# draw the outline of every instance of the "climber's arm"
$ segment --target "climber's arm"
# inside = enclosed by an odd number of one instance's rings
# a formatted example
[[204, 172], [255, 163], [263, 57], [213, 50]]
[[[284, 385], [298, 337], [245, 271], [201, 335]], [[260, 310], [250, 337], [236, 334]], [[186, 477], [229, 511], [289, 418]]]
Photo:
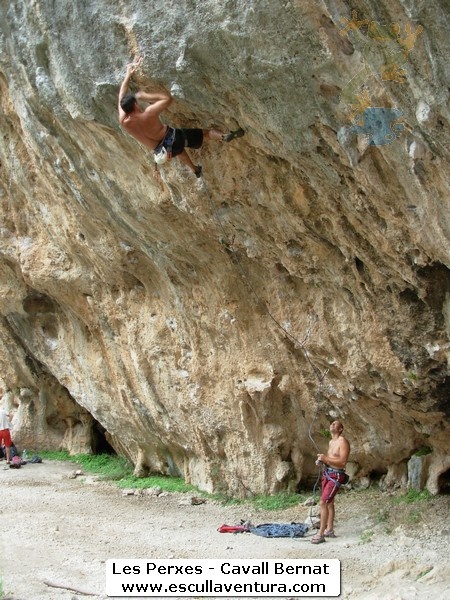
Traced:
[[169, 92], [149, 93], [140, 91], [136, 93], [136, 98], [149, 104], [149, 106], [144, 110], [144, 114], [152, 117], [157, 116], [165, 110], [173, 101], [173, 99]]
[[119, 91], [118, 104], [119, 117], [120, 121], [125, 115], [125, 113], [121, 107], [120, 103], [122, 99], [128, 92], [129, 82], [132, 75], [140, 65], [144, 57], [140, 57], [133, 62], [128, 64], [126, 74]]

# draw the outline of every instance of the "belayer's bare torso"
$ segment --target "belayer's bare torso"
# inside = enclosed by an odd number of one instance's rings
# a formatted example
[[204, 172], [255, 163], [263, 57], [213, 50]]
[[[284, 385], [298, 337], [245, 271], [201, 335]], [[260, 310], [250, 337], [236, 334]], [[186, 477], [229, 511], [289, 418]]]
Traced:
[[341, 468], [345, 468], [347, 442], [344, 438], [340, 437], [336, 439], [329, 442], [328, 456], [336, 459], [340, 462], [339, 467]]

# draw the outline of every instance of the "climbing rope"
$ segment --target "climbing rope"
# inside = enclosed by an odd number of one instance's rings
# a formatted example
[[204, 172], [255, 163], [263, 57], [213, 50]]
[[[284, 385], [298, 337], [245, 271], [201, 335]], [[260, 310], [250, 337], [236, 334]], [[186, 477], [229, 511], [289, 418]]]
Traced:
[[[222, 232], [225, 239], [227, 248], [232, 252], [235, 259], [235, 263], [240, 270], [247, 286], [255, 297], [258, 302], [264, 309], [266, 313], [269, 317], [276, 325], [294, 344], [296, 348], [300, 349], [306, 360], [310, 366], [319, 383], [320, 387], [322, 388], [324, 378], [328, 372], [328, 368], [323, 372], [313, 363], [305, 347], [312, 331], [313, 321], [312, 317], [309, 318], [311, 322], [302, 341], [292, 334], [277, 320], [269, 309], [264, 301], [257, 292], [251, 282], [237, 254], [233, 249], [219, 215], [215, 207], [210, 194], [207, 191], [207, 196], [214, 216]], [[317, 447], [314, 441], [312, 440], [315, 447]]]
[[[324, 380], [329, 370], [328, 368], [322, 371], [313, 363], [306, 348], [306, 344], [311, 335], [314, 322], [310, 316], [310, 323], [304, 337], [301, 341], [293, 335], [277, 320], [254, 288], [237, 254], [230, 243], [229, 238], [214, 204], [211, 195], [207, 189], [205, 180], [203, 180], [205, 189], [211, 208], [213, 214], [223, 234], [227, 247], [235, 258], [235, 263], [240, 270], [246, 284], [258, 302], [264, 309], [266, 313], [269, 317], [284, 334], [294, 343], [295, 347], [299, 348], [308, 363], [318, 382], [318, 386], [315, 411], [308, 428], [308, 436], [317, 452], [321, 452], [312, 435], [313, 426], [317, 418], [320, 406], [322, 396]], [[319, 464], [319, 473], [313, 488], [313, 498], [315, 501], [316, 495], [316, 489], [321, 477], [322, 470]], [[312, 521], [312, 506], [310, 509], [310, 518]]]

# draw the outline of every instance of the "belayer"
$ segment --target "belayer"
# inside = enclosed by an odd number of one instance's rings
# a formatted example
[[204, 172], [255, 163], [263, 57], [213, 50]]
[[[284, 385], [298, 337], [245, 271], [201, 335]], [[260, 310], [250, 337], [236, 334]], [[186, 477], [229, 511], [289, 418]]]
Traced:
[[[128, 92], [129, 82], [132, 75], [142, 63], [142, 56], [133, 62], [127, 65], [127, 71], [119, 92], [119, 122], [125, 130], [142, 144], [154, 151], [155, 164], [161, 164], [175, 157], [187, 166], [197, 177], [201, 177], [202, 169], [201, 165], [194, 165], [185, 148], [199, 149], [205, 140], [215, 140], [229, 142], [236, 138], [244, 136], [244, 131], [241, 129], [225, 134], [215, 129], [185, 128], [174, 128], [162, 123], [159, 116], [174, 100], [169, 92], [160, 92], [150, 93], [139, 91], [135, 94]], [[149, 104], [144, 110], [138, 105], [138, 99]]]
[[312, 537], [311, 542], [317, 544], [325, 542], [325, 538], [335, 538], [334, 525], [335, 512], [334, 499], [340, 488], [344, 484], [348, 482], [348, 477], [345, 471], [346, 464], [350, 453], [350, 445], [347, 439], [342, 435], [344, 428], [343, 424], [339, 421], [334, 421], [330, 426], [331, 440], [330, 440], [327, 454], [318, 453], [316, 464], [322, 465], [322, 488], [320, 502], [320, 526], [319, 531], [316, 535]]

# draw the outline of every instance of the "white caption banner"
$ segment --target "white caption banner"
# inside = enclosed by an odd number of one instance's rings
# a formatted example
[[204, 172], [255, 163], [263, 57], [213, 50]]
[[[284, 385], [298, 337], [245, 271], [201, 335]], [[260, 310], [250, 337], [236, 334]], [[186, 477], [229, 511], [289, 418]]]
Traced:
[[140, 560], [113, 559], [106, 561], [106, 595], [113, 597], [202, 597], [248, 597], [255, 596], [262, 597], [289, 596], [304, 597], [339, 596], [341, 584], [339, 559], [269, 560], [249, 560], [245, 559], [221, 560]]

